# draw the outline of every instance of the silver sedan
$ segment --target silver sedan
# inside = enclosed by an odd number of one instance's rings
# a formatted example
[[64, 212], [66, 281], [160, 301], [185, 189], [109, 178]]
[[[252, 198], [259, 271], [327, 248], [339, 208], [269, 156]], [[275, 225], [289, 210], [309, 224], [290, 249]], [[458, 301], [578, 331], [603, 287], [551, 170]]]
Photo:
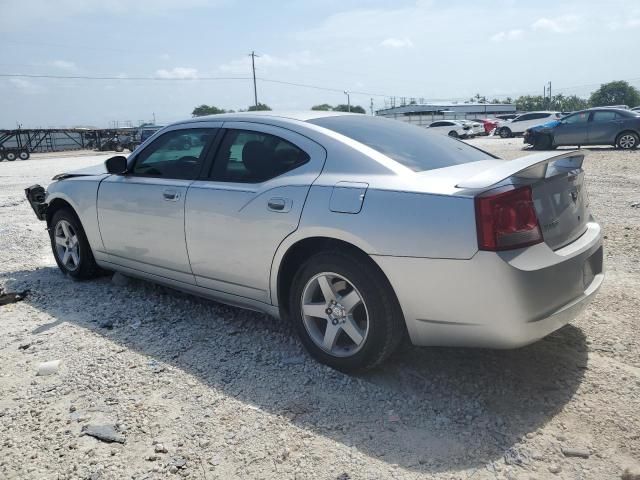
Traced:
[[589, 212], [581, 152], [538, 153], [507, 162], [465, 143], [402, 122], [357, 114], [314, 112], [287, 115], [270, 112], [227, 114], [192, 119], [164, 127], [127, 157], [113, 156], [102, 166], [56, 176], [46, 191], [37, 184], [26, 191], [37, 216], [48, 224], [53, 252], [60, 269], [71, 277], [86, 279], [105, 271], [118, 271], [218, 301], [260, 311], [290, 320], [307, 350], [321, 362], [345, 371], [375, 366], [390, 356], [407, 336], [414, 345], [514, 348], [536, 341], [574, 319], [599, 288], [604, 278], [601, 230]]

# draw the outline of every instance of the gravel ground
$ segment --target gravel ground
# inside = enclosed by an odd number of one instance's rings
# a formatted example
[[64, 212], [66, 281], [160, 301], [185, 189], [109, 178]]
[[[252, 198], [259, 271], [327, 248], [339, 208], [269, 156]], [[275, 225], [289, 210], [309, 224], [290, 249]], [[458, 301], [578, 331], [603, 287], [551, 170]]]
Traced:
[[[288, 326], [263, 315], [217, 304], [119, 275], [75, 283], [56, 269], [42, 222], [36, 220], [22, 193], [32, 183], [46, 184], [53, 174], [103, 161], [107, 156], [84, 152], [36, 156], [26, 162], [0, 163], [0, 286], [12, 291], [31, 290], [25, 301], [0, 307], [0, 479], [145, 479], [186, 477], [196, 479], [521, 479], [619, 479], [628, 465], [634, 472], [640, 459], [640, 276], [640, 208], [632, 206], [640, 201], [640, 152], [591, 149], [585, 164], [592, 209], [605, 228], [607, 279], [595, 302], [576, 320], [538, 343], [515, 351], [407, 347], [381, 369], [358, 376], [345, 376], [307, 358]], [[523, 155], [521, 140], [487, 138], [470, 141], [507, 159]]]

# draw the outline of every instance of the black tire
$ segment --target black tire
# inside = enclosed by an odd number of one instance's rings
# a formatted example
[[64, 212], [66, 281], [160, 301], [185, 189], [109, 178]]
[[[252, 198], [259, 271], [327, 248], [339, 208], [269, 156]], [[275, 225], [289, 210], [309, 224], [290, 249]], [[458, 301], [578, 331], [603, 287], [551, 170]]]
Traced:
[[116, 152], [120, 152], [119, 153], [124, 151], [124, 149], [123, 145], [119, 144], [116, 144], [114, 148]]
[[15, 161], [17, 157], [16, 153], [13, 151], [9, 151], [5, 153], [5, 158], [9, 161]]
[[449, 136], [453, 138], [459, 138], [459, 134], [455, 131], [453, 131], [453, 130], [449, 132], [448, 135]]
[[513, 137], [513, 134], [511, 130], [507, 127], [503, 127], [499, 129], [499, 136], [502, 138], [509, 138]]
[[616, 139], [615, 146], [620, 149], [627, 150], [632, 150], [638, 148], [640, 140], [637, 134], [630, 131], [626, 131], [619, 134]]
[[[398, 347], [405, 333], [405, 327], [403, 315], [392, 288], [385, 276], [373, 265], [371, 260], [359, 254], [335, 250], [317, 253], [300, 266], [292, 281], [289, 302], [290, 319], [302, 343], [310, 354], [318, 361], [338, 370], [348, 372], [373, 368], [388, 358]], [[316, 344], [305, 326], [302, 310], [303, 295], [307, 285], [315, 277], [324, 272], [331, 272], [341, 276], [348, 280], [361, 296], [368, 315], [368, 330], [358, 351], [348, 356], [334, 356]]]
[[30, 154], [28, 151], [24, 150], [22, 152], [21, 150], [18, 156], [19, 156], [20, 160], [27, 160], [30, 158]]
[[[81, 223], [75, 213], [70, 208], [62, 208], [55, 212], [51, 220], [49, 232], [53, 254], [57, 264], [61, 271], [75, 279], [84, 280], [96, 277], [101, 272], [95, 261], [92, 251]], [[77, 238], [79, 249], [79, 261], [76, 268], [72, 268], [63, 263], [63, 259], [59, 257], [55, 236], [58, 225], [62, 221], [67, 222], [72, 228]]]
[[535, 140], [534, 147], [537, 150], [550, 150], [554, 149], [552, 137], [549, 135], [538, 135]]

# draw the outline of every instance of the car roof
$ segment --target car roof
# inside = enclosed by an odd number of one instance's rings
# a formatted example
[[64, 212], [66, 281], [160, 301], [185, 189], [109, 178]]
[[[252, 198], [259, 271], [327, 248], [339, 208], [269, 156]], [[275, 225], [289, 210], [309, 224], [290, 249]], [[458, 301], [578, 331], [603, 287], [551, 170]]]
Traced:
[[174, 123], [173, 125], [185, 123], [217, 121], [246, 121], [262, 119], [266, 118], [283, 119], [298, 121], [307, 121], [315, 119], [333, 116], [352, 115], [363, 115], [356, 113], [325, 111], [316, 111], [310, 110], [308, 111], [269, 111], [247, 112], [242, 112], [219, 114], [196, 117]]

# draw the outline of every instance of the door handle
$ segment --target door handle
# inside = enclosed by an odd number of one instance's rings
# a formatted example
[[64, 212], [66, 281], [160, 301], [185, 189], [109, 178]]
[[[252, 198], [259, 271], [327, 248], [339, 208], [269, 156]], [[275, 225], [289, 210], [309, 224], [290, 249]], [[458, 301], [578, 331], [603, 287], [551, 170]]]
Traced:
[[176, 201], [180, 198], [180, 194], [178, 191], [174, 190], [167, 190], [163, 191], [163, 197], [165, 200], [172, 201]]
[[272, 198], [268, 201], [267, 208], [270, 210], [275, 212], [284, 213], [290, 211], [293, 202], [289, 199], [281, 198]]

